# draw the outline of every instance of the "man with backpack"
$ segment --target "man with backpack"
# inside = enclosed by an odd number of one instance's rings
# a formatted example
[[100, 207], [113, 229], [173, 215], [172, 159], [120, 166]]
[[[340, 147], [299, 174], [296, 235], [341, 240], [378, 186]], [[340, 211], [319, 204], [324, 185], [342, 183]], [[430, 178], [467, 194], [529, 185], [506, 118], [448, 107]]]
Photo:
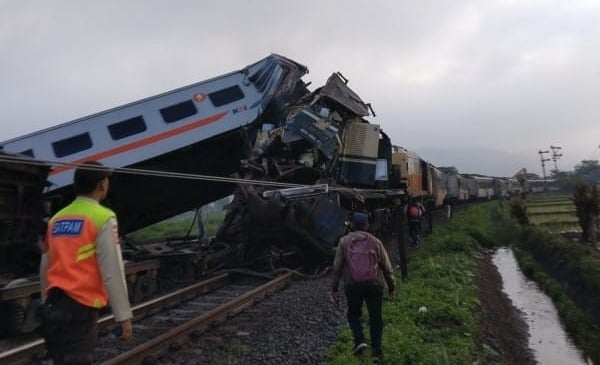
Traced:
[[426, 210], [424, 206], [421, 202], [417, 201], [416, 198], [411, 198], [409, 204], [405, 206], [405, 213], [409, 230], [409, 236], [411, 239], [411, 246], [415, 248], [419, 246], [421, 239], [422, 230], [421, 225]]
[[395, 298], [395, 280], [391, 263], [385, 248], [380, 240], [367, 231], [368, 225], [368, 216], [363, 213], [354, 213], [352, 221], [352, 231], [340, 239], [337, 249], [333, 268], [332, 297], [335, 303], [339, 304], [340, 299], [338, 291], [339, 281], [343, 279], [347, 303], [347, 319], [354, 336], [354, 344], [353, 353], [359, 355], [367, 346], [361, 322], [362, 302], [366, 303], [369, 315], [369, 323], [373, 355], [380, 359], [382, 355], [382, 333], [383, 329], [382, 310], [382, 304], [384, 285], [388, 287], [390, 298]]

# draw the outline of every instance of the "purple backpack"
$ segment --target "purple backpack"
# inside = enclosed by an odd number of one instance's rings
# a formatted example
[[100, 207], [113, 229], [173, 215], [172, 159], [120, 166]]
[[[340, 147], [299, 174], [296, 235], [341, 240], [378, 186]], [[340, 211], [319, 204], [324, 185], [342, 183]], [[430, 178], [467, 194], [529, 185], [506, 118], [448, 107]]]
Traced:
[[346, 238], [348, 242], [345, 249], [345, 256], [351, 281], [354, 283], [373, 282], [377, 281], [378, 261], [378, 257], [376, 247], [376, 242], [373, 236], [364, 232], [351, 232]]

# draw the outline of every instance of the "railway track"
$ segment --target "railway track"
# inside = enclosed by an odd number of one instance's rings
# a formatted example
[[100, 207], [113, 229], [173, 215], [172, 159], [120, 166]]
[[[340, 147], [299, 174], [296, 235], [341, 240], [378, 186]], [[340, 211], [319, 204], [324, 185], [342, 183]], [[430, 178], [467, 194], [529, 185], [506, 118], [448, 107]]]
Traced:
[[[116, 364], [131, 364], [150, 363], [167, 351], [175, 350], [188, 341], [190, 335], [197, 336], [216, 324], [223, 322], [264, 298], [284, 288], [291, 280], [292, 274], [288, 273], [270, 280], [262, 276], [253, 276], [236, 273], [225, 273], [133, 307], [134, 337], [129, 343], [122, 343], [114, 330], [116, 327], [112, 316], [103, 317], [99, 322], [100, 332], [96, 350], [96, 363], [109, 365]], [[34, 364], [45, 355], [45, 347], [43, 339], [38, 339], [0, 353], [0, 364], [14, 365]]]

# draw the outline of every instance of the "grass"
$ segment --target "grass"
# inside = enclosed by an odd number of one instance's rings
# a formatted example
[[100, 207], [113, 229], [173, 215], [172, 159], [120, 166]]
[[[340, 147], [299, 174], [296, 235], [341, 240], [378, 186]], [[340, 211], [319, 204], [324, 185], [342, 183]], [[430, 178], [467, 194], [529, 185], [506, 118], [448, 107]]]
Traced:
[[[482, 248], [489, 248], [512, 243], [522, 270], [528, 276], [539, 283], [541, 288], [553, 299], [563, 323], [576, 344], [596, 363], [600, 363], [600, 328], [582, 308], [570, 297], [569, 290], [576, 286], [585, 293], [588, 300], [600, 301], [600, 254], [590, 247], [568, 243], [558, 235], [535, 225], [520, 227], [508, 217], [508, 207], [503, 211], [495, 208], [494, 201], [471, 208], [455, 216], [450, 224], [437, 228], [418, 252], [410, 257], [408, 282], [399, 282], [397, 291], [399, 299], [395, 301], [385, 300], [383, 308], [385, 362], [391, 364], [502, 364], [500, 354], [484, 345], [481, 351], [477, 340], [480, 318], [477, 294], [474, 288], [478, 251]], [[359, 364], [372, 364], [372, 358], [367, 355], [359, 359], [351, 354], [352, 338], [349, 329], [345, 329], [329, 352], [325, 365]], [[549, 275], [548, 270], [564, 278], [559, 280]]]
[[554, 222], [551, 221], [547, 222], [538, 223], [538, 227], [547, 231], [551, 233], [556, 233], [556, 234], [567, 231], [571, 231], [578, 230], [580, 226], [576, 223], [562, 222]]
[[529, 195], [537, 202], [543, 204], [543, 203], [547, 203], [560, 202], [568, 200], [572, 200], [572, 196], [564, 193], [554, 193], [550, 194], [539, 194]]
[[570, 200], [563, 200], [559, 201], [549, 202], [534, 200], [530, 200], [529, 203], [531, 207], [539, 208], [543, 208], [547, 207], [550, 208], [564, 206], [569, 206], [573, 207], [573, 201], [569, 199]]
[[[479, 350], [477, 339], [479, 328], [479, 304], [474, 284], [479, 250], [515, 242], [518, 259], [524, 273], [538, 282], [554, 301], [567, 330], [576, 342], [596, 363], [600, 363], [600, 329], [568, 295], [570, 283], [553, 278], [546, 273], [549, 267], [570, 277], [590, 295], [598, 296], [600, 292], [600, 258], [598, 253], [589, 247], [566, 243], [545, 227], [574, 226], [569, 220], [548, 221], [521, 228], [508, 219], [506, 210], [500, 211], [496, 202], [487, 202], [456, 214], [449, 224], [437, 228], [418, 252], [410, 257], [408, 271], [410, 280], [403, 282], [398, 279], [398, 300], [385, 299], [383, 307], [385, 362], [391, 364], [501, 364], [500, 355], [490, 349]], [[371, 364], [373, 360], [368, 353], [359, 359], [350, 353], [353, 343], [350, 330], [346, 328], [341, 333], [336, 344], [329, 349], [324, 365]], [[184, 216], [154, 225], [134, 233], [134, 237], [160, 237], [185, 235], [192, 225], [193, 216]], [[214, 235], [223, 215], [208, 216], [206, 224], [209, 235]], [[555, 214], [531, 215], [533, 221], [540, 217], [549, 217]], [[540, 200], [536, 199], [530, 206], [535, 206]], [[192, 227], [192, 234], [196, 234], [196, 227]]]
[[578, 220], [575, 214], [575, 208], [571, 197], [567, 195], [538, 196], [534, 195], [527, 200], [527, 214], [530, 223], [555, 233], [563, 231], [576, 229], [579, 227]]
[[[409, 278], [407, 282], [398, 282], [398, 297], [396, 301], [384, 300], [383, 315], [386, 326], [384, 332], [384, 352], [388, 364], [473, 364], [492, 363], [498, 359], [483, 361], [484, 355], [479, 352], [477, 343], [479, 303], [474, 283], [477, 266], [477, 252], [480, 247], [492, 244], [492, 218], [489, 207], [494, 202], [471, 208], [454, 216], [452, 223], [436, 229], [419, 251], [410, 258], [408, 270]], [[337, 344], [329, 350], [327, 365], [357, 364], [368, 364], [373, 361], [368, 355], [363, 358], [357, 358], [351, 354], [352, 337], [349, 329], [345, 329], [340, 336]]]
[[574, 226], [578, 226], [578, 218], [572, 213], [552, 213], [540, 215], [532, 214], [528, 211], [528, 215], [530, 223], [537, 225], [552, 223], [556, 223], [558, 224], [562, 223], [569, 224]]
[[568, 204], [540, 205], [542, 206], [529, 203], [528, 208], [528, 214], [537, 214], [560, 213], [575, 213], [575, 208], [572, 203]]
[[[188, 212], [144, 228], [129, 234], [129, 237], [136, 241], [142, 242], [146, 241], [159, 240], [175, 237], [185, 237], [188, 233], [192, 237], [196, 237], [198, 233], [198, 228], [194, 219], [194, 213]], [[208, 237], [215, 235], [225, 215], [225, 211], [216, 211], [208, 214], [204, 222]]]
[[[460, 254], [430, 257], [424, 260], [414, 260], [409, 269], [411, 280], [398, 286], [399, 298], [395, 301], [386, 300], [384, 306], [384, 349], [387, 362], [395, 364], [447, 364], [472, 363], [475, 346], [473, 340], [476, 329], [476, 321], [472, 313], [477, 304], [475, 291], [472, 285], [472, 278], [476, 265], [474, 260]], [[350, 331], [346, 328], [340, 337], [340, 341], [330, 351], [328, 364], [353, 364], [370, 363], [369, 358], [361, 359], [352, 355], [351, 350], [353, 343]]]
[[600, 341], [600, 325], [592, 320], [590, 313], [578, 306], [573, 298], [579, 297], [593, 307], [600, 304], [600, 253], [596, 250], [589, 246], [568, 242], [560, 236], [554, 235], [534, 227], [515, 228], [514, 251], [522, 271], [531, 279], [537, 282], [547, 295], [552, 298], [564, 326], [579, 348], [596, 363], [600, 363], [600, 347], [597, 346]]
[[600, 253], [591, 246], [568, 241], [557, 232], [579, 228], [579, 223], [573, 207], [573, 201], [567, 196], [552, 198], [552, 204], [547, 197], [534, 197], [527, 202], [527, 215], [531, 224], [520, 227], [513, 223], [513, 227], [509, 228], [513, 233], [513, 250], [521, 268], [525, 275], [538, 283], [545, 293], [552, 299], [564, 326], [579, 348], [596, 363], [600, 363], [600, 349], [597, 345], [600, 341], [600, 324], [594, 322], [593, 317], [598, 315], [597, 309], [600, 303]]

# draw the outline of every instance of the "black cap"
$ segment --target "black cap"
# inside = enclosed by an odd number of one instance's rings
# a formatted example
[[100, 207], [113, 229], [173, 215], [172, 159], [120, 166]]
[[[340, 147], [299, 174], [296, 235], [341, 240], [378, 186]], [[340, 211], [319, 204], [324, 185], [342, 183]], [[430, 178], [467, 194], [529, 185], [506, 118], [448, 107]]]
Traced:
[[355, 212], [353, 215], [352, 222], [354, 229], [359, 229], [357, 230], [363, 229], [367, 226], [368, 222], [368, 215], [364, 213], [359, 212]]

